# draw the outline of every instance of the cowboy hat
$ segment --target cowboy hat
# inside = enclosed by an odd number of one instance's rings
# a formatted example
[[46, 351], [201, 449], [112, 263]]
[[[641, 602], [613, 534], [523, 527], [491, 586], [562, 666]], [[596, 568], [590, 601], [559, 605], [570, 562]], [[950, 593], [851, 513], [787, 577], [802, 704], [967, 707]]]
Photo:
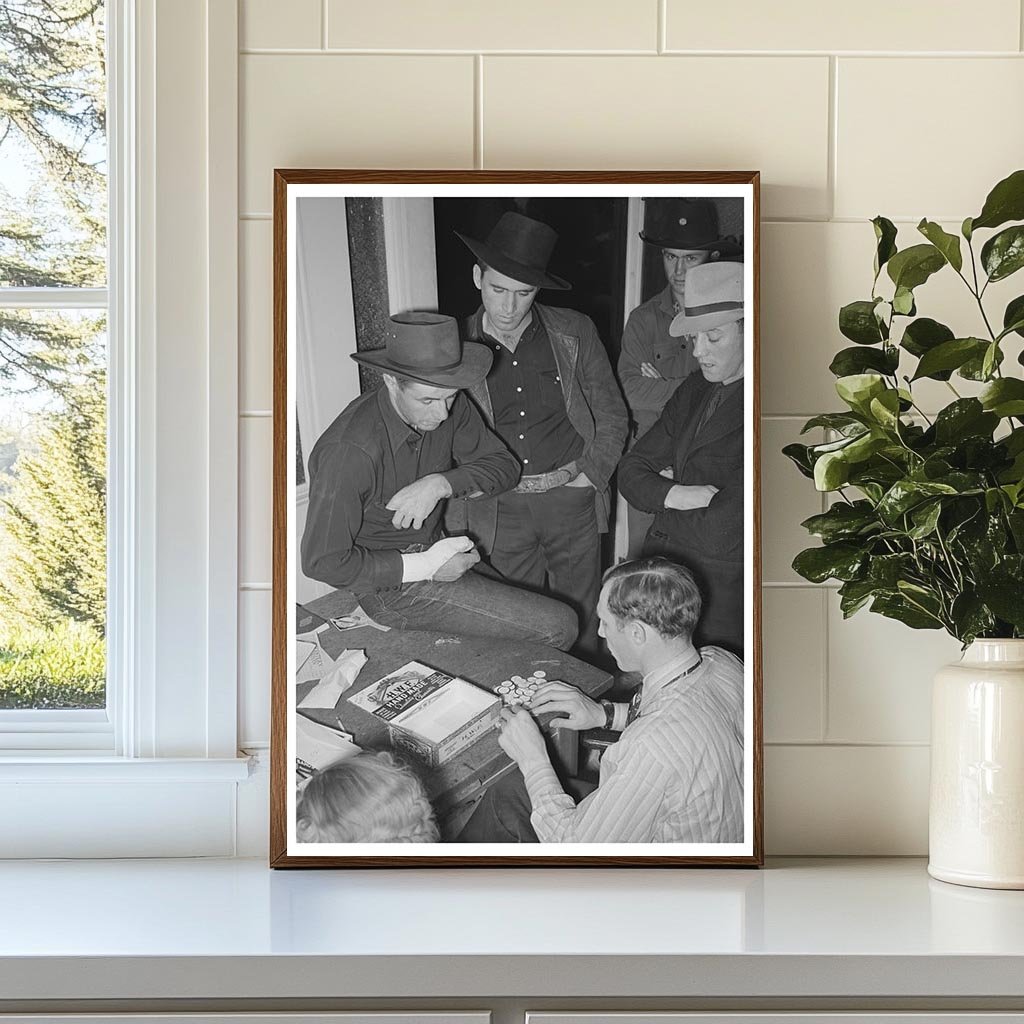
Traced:
[[546, 271], [547, 265], [558, 235], [549, 225], [512, 211], [503, 214], [484, 241], [476, 240], [455, 232], [480, 261], [496, 271], [522, 283], [540, 288], [563, 290], [571, 289], [570, 283]]
[[390, 317], [384, 349], [352, 353], [351, 357], [358, 362], [384, 372], [441, 388], [468, 388], [480, 383], [489, 372], [493, 358], [490, 350], [483, 345], [470, 342], [462, 344], [456, 319], [447, 315], [425, 312], [409, 312]]
[[673, 249], [715, 251], [721, 256], [734, 256], [742, 251], [741, 246], [732, 238], [720, 238], [718, 215], [715, 204], [710, 199], [664, 198], [646, 199], [647, 207], [644, 230], [640, 232], [641, 239], [651, 245]]
[[668, 334], [675, 337], [703, 332], [742, 319], [744, 315], [743, 284], [743, 264], [732, 262], [714, 262], [700, 265], [689, 270], [687, 275], [683, 310], [671, 321]]

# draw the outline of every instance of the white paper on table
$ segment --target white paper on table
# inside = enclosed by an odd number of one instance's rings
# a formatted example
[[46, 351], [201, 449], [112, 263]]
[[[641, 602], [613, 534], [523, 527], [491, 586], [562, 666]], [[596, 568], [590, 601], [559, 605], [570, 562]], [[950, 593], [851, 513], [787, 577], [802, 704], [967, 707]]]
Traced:
[[296, 718], [296, 757], [318, 770], [342, 759], [353, 756], [361, 751], [359, 747], [329, 727], [313, 721], [299, 714]]
[[353, 685], [367, 659], [364, 651], [360, 649], [345, 650], [334, 662], [317, 684], [298, 705], [299, 708], [333, 709], [346, 691]]
[[324, 623], [319, 629], [296, 635], [296, 684], [323, 678], [334, 663], [320, 646], [319, 634], [325, 630], [330, 628], [329, 623]]

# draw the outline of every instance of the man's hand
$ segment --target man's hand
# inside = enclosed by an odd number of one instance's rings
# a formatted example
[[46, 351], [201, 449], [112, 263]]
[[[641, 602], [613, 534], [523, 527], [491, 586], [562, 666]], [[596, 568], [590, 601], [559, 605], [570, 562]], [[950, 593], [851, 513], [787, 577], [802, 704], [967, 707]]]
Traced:
[[462, 577], [472, 566], [480, 561], [480, 555], [474, 546], [470, 550], [455, 554], [436, 570], [430, 578], [434, 581], [441, 582], [453, 582]]
[[640, 367], [642, 376], [653, 379], [661, 380], [665, 379], [661, 373], [650, 362], [642, 362]]
[[396, 529], [404, 529], [411, 526], [418, 530], [440, 501], [452, 494], [450, 482], [442, 474], [430, 474], [406, 486], [393, 495], [386, 505], [387, 509], [394, 511], [392, 523]]
[[605, 721], [605, 711], [601, 704], [593, 700], [576, 688], [562, 681], [550, 680], [541, 685], [534, 693], [529, 703], [530, 711], [535, 714], [553, 713], [559, 716], [549, 723], [552, 728], [564, 728], [572, 730], [584, 730], [603, 726]]
[[549, 762], [544, 739], [537, 724], [529, 712], [519, 709], [503, 708], [500, 714], [498, 742], [504, 752], [514, 760], [522, 768], [530, 763]]
[[593, 484], [585, 472], [580, 472], [578, 476], [564, 485], [568, 487], [587, 487], [594, 488]]
[[684, 485], [676, 484], [670, 490], [666, 496], [664, 503], [666, 509], [673, 509], [683, 511], [704, 508], [708, 506], [719, 489], [711, 485]]

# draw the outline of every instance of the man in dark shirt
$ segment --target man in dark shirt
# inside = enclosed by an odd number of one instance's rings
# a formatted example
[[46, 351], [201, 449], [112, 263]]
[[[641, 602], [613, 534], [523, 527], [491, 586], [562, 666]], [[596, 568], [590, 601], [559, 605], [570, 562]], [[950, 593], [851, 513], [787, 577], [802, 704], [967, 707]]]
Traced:
[[577, 627], [573, 610], [558, 602], [517, 589], [468, 570], [480, 559], [469, 537], [442, 537], [441, 520], [445, 499], [475, 500], [513, 488], [520, 473], [517, 463], [460, 390], [483, 379], [492, 363], [490, 353], [480, 345], [461, 346], [455, 319], [437, 314], [414, 313], [392, 318], [385, 350], [353, 354], [353, 358], [383, 371], [383, 386], [354, 400], [319, 438], [309, 457], [310, 501], [301, 547], [302, 569], [310, 577], [353, 592], [373, 620], [397, 628], [432, 629], [464, 635], [542, 641], [565, 651], [575, 639]]
[[[713, 200], [705, 198], [662, 197], [646, 200], [645, 230], [639, 235], [647, 245], [659, 248], [666, 280], [665, 288], [632, 311], [623, 332], [617, 370], [633, 420], [633, 441], [639, 439], [654, 425], [668, 400], [685, 378], [698, 369], [691, 336], [672, 337], [668, 328], [683, 307], [686, 275], [692, 269], [704, 263], [737, 257], [742, 250], [733, 239], [720, 237], [717, 209]], [[627, 558], [638, 558], [653, 516], [627, 504], [628, 541]]]
[[459, 236], [477, 258], [472, 275], [483, 304], [463, 326], [465, 340], [484, 343], [495, 360], [488, 376], [468, 391], [488, 421], [516, 457], [523, 475], [514, 490], [486, 501], [449, 503], [452, 516], [479, 542], [494, 568], [510, 581], [550, 593], [574, 606], [581, 619], [580, 654], [597, 655], [597, 601], [601, 579], [600, 534], [608, 530], [609, 479], [625, 444], [627, 411], [594, 323], [582, 313], [534, 303], [540, 288], [568, 289], [570, 285], [546, 270], [557, 235], [549, 226], [515, 212], [504, 213], [485, 242]]
[[[691, 270], [687, 278], [685, 306], [669, 328], [673, 335], [694, 334], [694, 354], [702, 371], [687, 378], [669, 399], [660, 418], [621, 460], [618, 477], [620, 491], [631, 505], [655, 514], [643, 547], [643, 555], [663, 555], [692, 569], [702, 591], [706, 608], [698, 633], [701, 643], [719, 645], [739, 655], [743, 654], [745, 596], [744, 571], [745, 487], [744, 474], [745, 441], [743, 264], [707, 263]], [[661, 474], [666, 468], [673, 470], [670, 479]]]

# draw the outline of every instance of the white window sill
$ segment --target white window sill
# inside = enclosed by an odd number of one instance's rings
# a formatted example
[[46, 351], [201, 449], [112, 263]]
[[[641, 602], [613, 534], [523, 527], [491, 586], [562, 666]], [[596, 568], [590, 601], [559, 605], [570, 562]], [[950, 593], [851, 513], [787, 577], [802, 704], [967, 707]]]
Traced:
[[0, 783], [35, 782], [101, 782], [106, 783], [129, 782], [240, 782], [248, 778], [251, 772], [252, 759], [244, 756], [233, 758], [128, 758], [105, 755], [87, 755], [80, 751], [68, 752], [35, 752], [0, 756]]

